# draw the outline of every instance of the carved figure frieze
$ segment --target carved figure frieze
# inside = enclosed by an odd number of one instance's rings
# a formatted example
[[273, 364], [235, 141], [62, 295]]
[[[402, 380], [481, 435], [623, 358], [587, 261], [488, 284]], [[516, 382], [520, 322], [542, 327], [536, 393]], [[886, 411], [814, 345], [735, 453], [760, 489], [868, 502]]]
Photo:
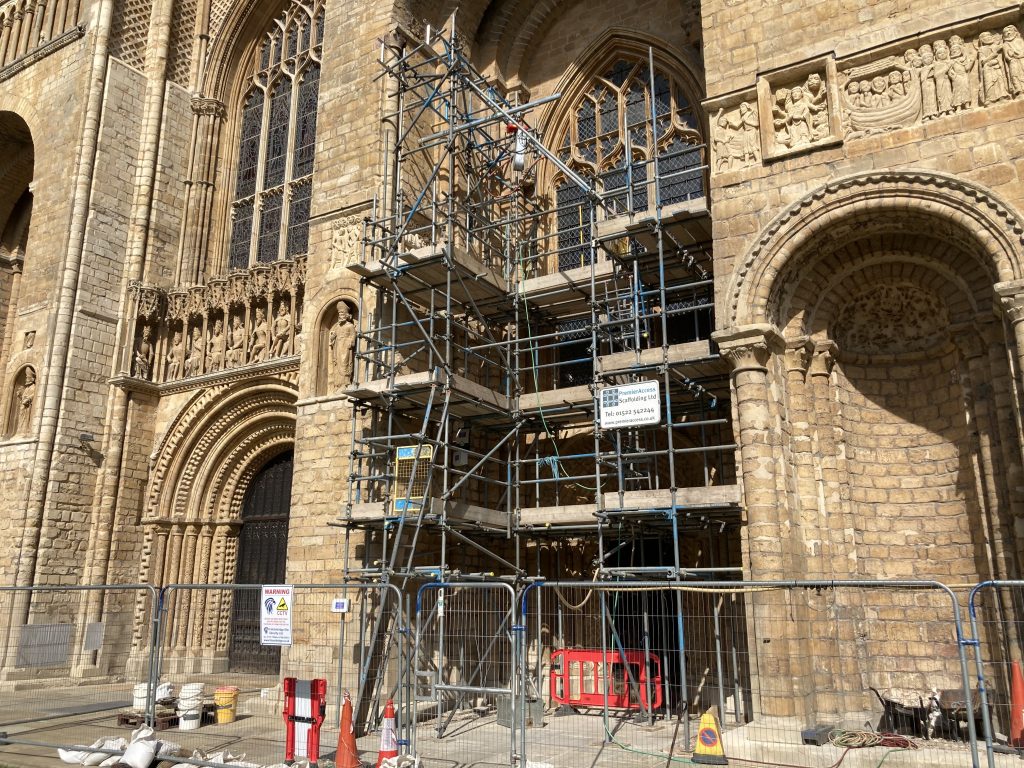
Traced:
[[756, 110], [745, 100], [735, 109], [728, 112], [720, 108], [715, 117], [713, 131], [713, 143], [714, 165], [716, 172], [727, 171], [748, 166], [760, 162], [760, 139], [759, 122]]
[[165, 293], [156, 289], [153, 306], [166, 306], [166, 318], [160, 312], [152, 316], [160, 319], [149, 322], [139, 311], [131, 360], [131, 376], [160, 383], [215, 373], [294, 354], [299, 347], [298, 332], [304, 286], [305, 262], [304, 258], [266, 264], [211, 280], [209, 284], [177, 288]]
[[999, 30], [983, 31], [970, 41], [956, 34], [936, 39], [905, 51], [902, 57], [888, 56], [877, 61], [845, 70], [840, 75], [841, 109], [846, 137], [851, 137], [900, 128], [962, 111], [994, 104], [1024, 95], [1024, 39], [1016, 25], [1008, 25]]

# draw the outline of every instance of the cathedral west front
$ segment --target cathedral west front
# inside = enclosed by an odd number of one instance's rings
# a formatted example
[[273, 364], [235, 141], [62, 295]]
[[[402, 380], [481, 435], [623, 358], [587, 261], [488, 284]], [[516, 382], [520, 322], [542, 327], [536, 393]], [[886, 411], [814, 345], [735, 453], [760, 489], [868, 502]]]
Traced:
[[[566, 0], [399, 0], [393, 3], [281, 0], [0, 0], [0, 554], [0, 586], [337, 584], [364, 579], [410, 587], [426, 581], [642, 581], [925, 580], [960, 585], [1019, 577], [1024, 549], [1024, 190], [1024, 20], [1020, 6], [986, 1], [660, 0], [639, 4]], [[746, 713], [807, 717], [831, 706], [798, 663], [829, 643], [860, 643], [861, 655], [905, 660], [905, 688], [956, 687], [927, 665], [928, 650], [870, 630], [823, 640], [812, 611], [762, 643], [753, 610], [731, 642], [758, 660], [764, 694]], [[170, 615], [174, 650], [195, 649], [195, 670], [278, 671], [281, 656], [263, 646], [241, 600], [195, 592]], [[125, 649], [145, 642], [149, 609], [126, 594], [87, 598], [64, 618], [82, 628], [116, 609], [131, 617]], [[38, 594], [9, 604], [9, 627], [31, 624], [34, 610], [62, 610]], [[682, 657], [687, 628], [670, 645]]]

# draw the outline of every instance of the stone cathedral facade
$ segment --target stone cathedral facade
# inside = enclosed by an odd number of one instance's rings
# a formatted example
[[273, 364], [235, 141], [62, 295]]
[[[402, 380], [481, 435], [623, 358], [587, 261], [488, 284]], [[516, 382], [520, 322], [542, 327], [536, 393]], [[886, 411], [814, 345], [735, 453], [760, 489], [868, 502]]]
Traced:
[[960, 583], [1020, 576], [1024, 512], [1021, 426], [1024, 409], [1024, 21], [1020, 6], [984, 0], [804, 0], [660, 0], [639, 4], [594, 0], [395, 0], [0, 0], [0, 504], [0, 585], [337, 582], [362, 545], [337, 529], [351, 485], [353, 405], [345, 390], [354, 375], [360, 275], [348, 268], [362, 258], [365, 219], [375, 216], [387, 192], [384, 49], [452, 23], [468, 56], [494, 86], [524, 102], [566, 93], [537, 111], [535, 129], [552, 148], [601, 174], [622, 155], [603, 120], [629, 120], [631, 105], [650, 102], [651, 90], [627, 91], [616, 71], [653, 61], [674, 93], [664, 123], [703, 154], [714, 307], [698, 334], [722, 366], [728, 457], [726, 469], [697, 481], [693, 499], [736, 509], [719, 555], [749, 578], [932, 578]]

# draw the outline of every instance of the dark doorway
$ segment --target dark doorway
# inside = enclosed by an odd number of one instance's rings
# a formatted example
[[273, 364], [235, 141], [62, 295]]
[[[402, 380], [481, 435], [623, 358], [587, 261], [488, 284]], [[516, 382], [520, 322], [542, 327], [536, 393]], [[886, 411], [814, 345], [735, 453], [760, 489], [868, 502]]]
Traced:
[[[242, 525], [240, 533], [235, 582], [239, 584], [282, 584], [285, 577], [287, 540], [293, 465], [293, 451], [288, 451], [271, 460], [255, 475], [246, 493], [241, 514]], [[233, 602], [229, 654], [230, 671], [260, 674], [276, 674], [279, 668], [280, 648], [260, 645], [260, 591], [253, 589], [238, 591]]]

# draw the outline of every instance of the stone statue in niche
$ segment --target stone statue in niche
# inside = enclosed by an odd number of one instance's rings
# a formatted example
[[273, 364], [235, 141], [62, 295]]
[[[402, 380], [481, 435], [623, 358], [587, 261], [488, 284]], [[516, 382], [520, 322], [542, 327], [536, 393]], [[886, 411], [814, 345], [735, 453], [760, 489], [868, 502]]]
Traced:
[[175, 331], [170, 349], [166, 357], [167, 364], [166, 375], [166, 380], [169, 381], [175, 380], [181, 377], [184, 354], [184, 345], [181, 331]]
[[232, 368], [240, 366], [244, 363], [245, 342], [245, 332], [240, 317], [236, 315], [232, 320], [228, 335], [228, 344], [225, 358], [225, 364], [226, 368]]
[[336, 306], [337, 312], [337, 319], [329, 334], [330, 359], [332, 366], [331, 382], [334, 390], [342, 389], [353, 381], [353, 363], [356, 338], [356, 328], [349, 305], [344, 301], [339, 301]]
[[151, 340], [151, 330], [148, 325], [144, 325], [141, 332], [141, 336], [136, 348], [133, 363], [133, 368], [132, 373], [135, 377], [147, 380], [151, 379], [152, 365], [154, 360], [155, 352], [154, 346]]
[[273, 323], [274, 338], [273, 346], [270, 355], [272, 357], [278, 357], [287, 353], [288, 343], [292, 325], [290, 314], [286, 303], [282, 300], [279, 304], [278, 311]]
[[184, 372], [186, 377], [200, 375], [202, 372], [202, 366], [205, 355], [205, 346], [203, 338], [202, 329], [198, 326], [193, 329], [188, 355], [185, 360], [185, 368]]
[[208, 348], [208, 354], [206, 367], [207, 373], [219, 372], [224, 366], [224, 342], [223, 321], [219, 318], [215, 321], [213, 332], [209, 341]]
[[250, 340], [248, 359], [250, 363], [256, 363], [263, 362], [267, 359], [268, 349], [269, 331], [265, 312], [262, 307], [257, 307], [255, 315], [255, 320]]
[[788, 88], [780, 88], [775, 92], [772, 108], [773, 123], [776, 143], [788, 149], [795, 149], [807, 146], [828, 136], [829, 130], [828, 107], [825, 85], [819, 73], [811, 73], [804, 84]]
[[760, 161], [759, 150], [759, 125], [756, 112], [748, 102], [742, 102], [734, 114], [726, 115], [721, 108], [715, 118], [718, 129], [715, 133], [714, 145], [717, 171], [729, 170]]
[[31, 431], [32, 410], [34, 402], [36, 387], [36, 375], [34, 369], [30, 367], [26, 367], [19, 378], [21, 379], [15, 390], [14, 412], [12, 416], [12, 424], [11, 435], [28, 435]]
[[27, 350], [33, 348], [36, 332], [34, 329], [29, 331], [25, 332], [23, 340], [23, 350]]

